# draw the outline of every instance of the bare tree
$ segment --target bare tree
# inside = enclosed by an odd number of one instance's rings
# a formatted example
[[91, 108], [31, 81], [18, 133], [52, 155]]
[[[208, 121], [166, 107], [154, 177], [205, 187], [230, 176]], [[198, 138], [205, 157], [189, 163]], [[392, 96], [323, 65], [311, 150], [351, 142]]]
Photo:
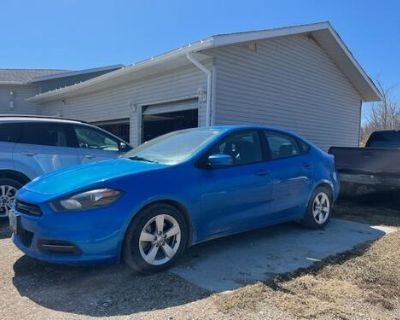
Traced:
[[365, 145], [365, 143], [369, 136], [373, 131], [379, 130], [400, 129], [400, 106], [397, 102], [393, 100], [392, 93], [393, 87], [384, 87], [381, 82], [377, 79], [376, 83], [382, 95], [382, 101], [373, 104], [371, 112], [366, 122], [361, 129], [361, 145]]

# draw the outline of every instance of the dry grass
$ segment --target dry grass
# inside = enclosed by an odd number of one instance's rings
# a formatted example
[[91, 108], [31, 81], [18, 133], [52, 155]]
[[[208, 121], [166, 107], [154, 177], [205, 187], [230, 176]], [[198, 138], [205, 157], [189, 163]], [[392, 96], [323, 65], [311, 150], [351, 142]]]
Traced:
[[359, 248], [351, 253], [333, 258], [314, 266], [310, 269], [278, 278], [269, 283], [259, 283], [237, 290], [230, 294], [214, 296], [214, 301], [217, 305], [219, 310], [225, 313], [237, 313], [238, 309], [245, 310], [246, 314], [268, 308], [268, 305], [272, 305], [296, 317], [309, 319], [313, 318], [356, 319], [400, 319], [400, 255], [398, 254], [400, 246], [400, 232], [395, 232], [379, 240], [372, 245]]

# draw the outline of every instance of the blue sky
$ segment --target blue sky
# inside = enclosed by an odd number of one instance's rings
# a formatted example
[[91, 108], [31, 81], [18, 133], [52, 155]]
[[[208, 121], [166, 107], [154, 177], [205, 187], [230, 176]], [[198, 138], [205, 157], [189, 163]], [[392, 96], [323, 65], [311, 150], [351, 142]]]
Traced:
[[400, 1], [394, 0], [346, 0], [327, 1], [321, 0], [278, 0], [274, 1], [264, 0], [229, 1], [209, 0], [196, 1], [186, 0], [145, 0], [139, 1], [129, 0], [2, 0], [0, 4], [1, 17], [0, 22], [0, 68], [50, 68], [73, 69], [88, 68], [120, 63], [129, 64], [214, 34], [267, 28], [324, 21], [330, 21], [369, 75], [374, 79], [378, 77], [387, 86], [397, 86], [394, 91], [396, 99], [400, 101]]

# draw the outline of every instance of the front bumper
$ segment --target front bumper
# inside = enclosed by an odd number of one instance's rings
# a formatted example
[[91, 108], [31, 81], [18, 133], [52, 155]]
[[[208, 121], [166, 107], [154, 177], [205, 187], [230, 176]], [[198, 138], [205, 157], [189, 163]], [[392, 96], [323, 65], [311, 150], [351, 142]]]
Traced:
[[120, 258], [120, 250], [124, 232], [122, 221], [116, 217], [114, 210], [107, 210], [101, 209], [78, 213], [66, 213], [58, 214], [45, 212], [40, 216], [31, 216], [12, 209], [9, 217], [11, 230], [13, 231], [12, 239], [13, 243], [23, 252], [27, 255], [38, 259], [54, 263], [77, 264], [82, 264], [100, 262], [117, 262]]

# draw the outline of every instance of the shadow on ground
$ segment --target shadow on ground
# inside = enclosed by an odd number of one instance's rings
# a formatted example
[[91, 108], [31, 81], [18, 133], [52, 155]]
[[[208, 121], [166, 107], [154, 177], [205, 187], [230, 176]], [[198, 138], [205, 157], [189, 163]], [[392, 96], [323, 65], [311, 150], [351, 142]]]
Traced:
[[393, 192], [379, 193], [355, 196], [351, 197], [341, 197], [338, 202], [334, 210], [335, 216], [346, 219], [364, 223], [368, 223], [374, 225], [384, 225], [396, 227], [400, 227], [400, 191], [395, 191]]
[[11, 232], [8, 226], [9, 226], [8, 219], [6, 219], [0, 218], [0, 239], [10, 238], [12, 233]]
[[344, 200], [351, 202], [355, 205], [359, 205], [370, 206], [371, 208], [396, 210], [400, 212], [400, 190], [396, 190], [398, 191], [387, 192], [375, 193], [351, 197], [344, 198]]
[[53, 265], [41, 262], [23, 255], [15, 264], [14, 269], [15, 275], [12, 282], [21, 295], [30, 299], [42, 306], [50, 309], [89, 316], [104, 316], [127, 315], [145, 311], [165, 308], [184, 304], [201, 299], [210, 293], [191, 285], [177, 276], [167, 273], [145, 276], [137, 274], [123, 265], [80, 267]]

